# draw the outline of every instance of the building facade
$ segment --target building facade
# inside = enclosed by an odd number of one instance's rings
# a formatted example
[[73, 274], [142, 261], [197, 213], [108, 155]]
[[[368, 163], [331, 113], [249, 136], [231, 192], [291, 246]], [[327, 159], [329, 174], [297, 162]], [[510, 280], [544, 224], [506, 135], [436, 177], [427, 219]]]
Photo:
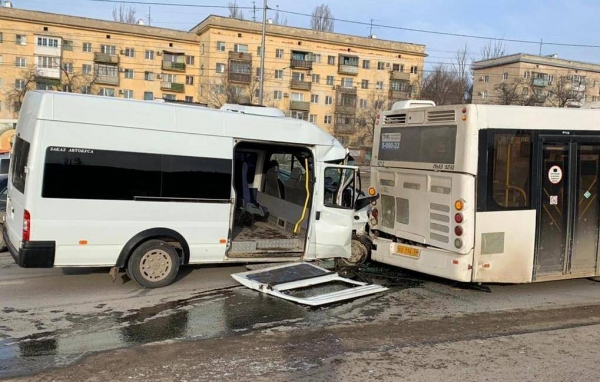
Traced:
[[562, 59], [555, 56], [542, 56], [518, 53], [493, 59], [478, 61], [473, 63], [473, 103], [510, 104], [562, 107], [582, 107], [585, 103], [598, 102], [600, 95], [600, 65], [596, 64]]
[[[0, 118], [16, 118], [26, 90], [48, 89], [146, 100], [163, 99], [200, 103], [214, 108], [226, 103], [259, 103], [262, 24], [218, 16], [209, 16], [190, 31], [182, 31], [9, 8], [0, 8]], [[421, 78], [426, 46], [267, 24], [266, 38], [263, 105], [281, 108], [288, 116], [312, 121], [347, 143], [359, 123], [367, 123], [370, 109], [388, 106], [390, 102], [410, 98], [411, 85]]]

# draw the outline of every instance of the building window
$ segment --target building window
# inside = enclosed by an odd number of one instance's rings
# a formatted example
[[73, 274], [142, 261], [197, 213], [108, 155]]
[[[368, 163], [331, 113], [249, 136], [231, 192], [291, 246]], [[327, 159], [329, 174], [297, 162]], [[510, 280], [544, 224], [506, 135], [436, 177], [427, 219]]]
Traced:
[[393, 71], [399, 72], [403, 72], [404, 70], [404, 65], [402, 64], [393, 64]]
[[261, 73], [261, 69], [262, 68], [258, 67], [256, 69], [256, 77], [260, 78]]
[[63, 40], [63, 50], [68, 51], [73, 51], [73, 41], [71, 40]]
[[524, 78], [526, 79], [530, 78], [530, 73], [529, 71], [525, 71], [524, 74]]
[[551, 84], [552, 84], [552, 83], [554, 79], [554, 75], [553, 74], [549, 74], [551, 75], [548, 75], [548, 83]]
[[149, 60], [153, 60], [155, 52], [152, 50], [146, 50], [145, 53], [145, 59]]
[[73, 73], [73, 63], [69, 62], [65, 62], [64, 64], [63, 62], [63, 70], [67, 73]]
[[123, 89], [123, 94], [124, 98], [129, 99], [130, 99], [134, 98], [134, 94], [133, 90], [125, 89], [124, 91]]
[[26, 67], [26, 59], [23, 57], [16, 57], [15, 60], [15, 66], [18, 67]]
[[309, 117], [309, 122], [313, 123], [317, 123], [317, 115], [315, 114], [310, 114]]
[[166, 82], [173, 83], [177, 83], [177, 75], [173, 74], [163, 74], [163, 81]]
[[325, 105], [332, 105], [333, 103], [333, 97], [331, 96], [326, 96], [325, 99]]
[[241, 53], [248, 53], [248, 45], [246, 44], [234, 44], [234, 52]]
[[225, 64], [221, 63], [217, 63], [216, 66], [216, 73], [224, 73], [225, 71]]
[[283, 70], [275, 70], [275, 79], [282, 79], [283, 77]]
[[23, 79], [16, 79], [15, 82], [15, 89], [18, 90], [24, 90], [26, 85], [25, 84], [25, 80]]
[[292, 79], [295, 81], [304, 82], [305, 74], [301, 72], [293, 72], [292, 75]]
[[332, 122], [332, 116], [328, 115], [327, 115], [325, 116], [324, 117], [324, 124], [331, 124]]
[[146, 71], [144, 74], [144, 79], [147, 81], [153, 81], [154, 79], [154, 74], [155, 73], [151, 72]]
[[91, 94], [91, 86], [87, 85], [89, 86], [82, 86], [81, 89], [81, 93], [84, 94]]
[[368, 60], [363, 60], [362, 63], [362, 68], [365, 69], [370, 69], [370, 61]]
[[274, 93], [274, 100], [281, 100], [282, 98], [282, 91], [278, 90], [275, 90]]
[[341, 84], [343, 88], [352, 88], [353, 86], [353, 78], [345, 77], [343, 77], [341, 81]]
[[291, 100], [294, 101], [304, 101], [304, 94], [300, 93], [292, 92], [291, 95]]
[[226, 43], [221, 41], [217, 41], [217, 46], [216, 44], [217, 50], [217, 51], [222, 52], [224, 52], [226, 49]]
[[26, 45], [26, 35], [22, 35], [18, 34], [16, 35], [16, 39], [15, 41], [17, 45]]
[[145, 93], [144, 91], [144, 100], [152, 100], [154, 99], [153, 92], [146, 91]]
[[116, 46], [112, 45], [101, 45], [101, 53], [113, 55], [117, 54], [116, 53]]
[[37, 45], [40, 46], [49, 47], [53, 47], [58, 48], [58, 39], [49, 38], [43, 37], [38, 37], [37, 40]]
[[[37, 66], [40, 68], [57, 68], [59, 67], [58, 58], [56, 57], [42, 56], [38, 56], [37, 59]], [[62, 66], [65, 67], [67, 66]]]
[[320, 75], [318, 74], [312, 74], [312, 83], [318, 83], [316, 84], [320, 83]]
[[328, 65], [335, 65], [335, 56], [328, 56]]
[[193, 96], [185, 96], [184, 102], [185, 101], [187, 103], [191, 103], [195, 102], [193, 100]]
[[291, 110], [290, 113], [290, 117], [294, 119], [305, 120], [306, 120], [305, 117], [306, 116], [305, 112], [301, 111]]
[[314, 54], [313, 57], [313, 62], [316, 63], [321, 63], [321, 54]]
[[186, 58], [186, 65], [195, 65], [195, 56], [187, 55]]
[[102, 96], [114, 97], [115, 95], [115, 90], [111, 88], [101, 88], [99, 92], [99, 95]]
[[377, 64], [377, 70], [384, 70], [385, 68], [385, 63], [380, 61]]
[[311, 94], [311, 103], [313, 103], [318, 104], [319, 102], [319, 95], [317, 94]]
[[125, 69], [124, 72], [124, 78], [129, 79], [134, 79], [134, 70], [132, 69]]
[[410, 71], [411, 74], [417, 74], [418, 72], [418, 67], [416, 66], [411, 66]]
[[326, 80], [326, 84], [329, 85], [334, 85], [335, 78], [333, 77], [335, 76], [327, 76]]
[[165, 100], [174, 101], [176, 100], [176, 95], [174, 94], [163, 94], [163, 97], [161, 97]]
[[205, 44], [201, 44], [201, 54], [204, 55], [205, 53]]
[[284, 54], [284, 50], [282, 49], [276, 49], [276, 58], [283, 58]]
[[368, 104], [366, 99], [361, 99], [360, 98], [359, 103], [360, 108], [367, 108], [367, 106]]
[[186, 76], [186, 85], [194, 85], [194, 77], [192, 76]]
[[484, 83], [488, 83], [489, 81], [489, 75], [485, 75], [484, 78]]
[[376, 84], [376, 89], [379, 90], [383, 90], [384, 88], [384, 83], [381, 81], [377, 81]]
[[369, 80], [362, 80], [361, 83], [361, 89], [368, 89], [369, 87]]
[[409, 90], [409, 82], [405, 80], [391, 80], [390, 83], [390, 87], [392, 91], [397, 91], [408, 92]]
[[0, 34], [0, 43], [3, 43], [3, 35], [1, 31]]
[[481, 92], [481, 98], [483, 99], [487, 98], [487, 90], [486, 92], [485, 90]]
[[503, 74], [502, 80], [505, 81], [508, 79], [508, 74], [509, 73], [505, 72]]
[[134, 48], [126, 48], [124, 52], [124, 55], [127, 57], [135, 57], [135, 52]]
[[82, 73], [88, 75], [88, 74], [92, 74], [92, 65], [88, 64], [83, 64], [82, 67]]
[[92, 44], [88, 42], [84, 42], [83, 45], [83, 52], [91, 53], [92, 51]]
[[259, 58], [262, 54], [262, 48], [263, 47], [259, 46], [257, 48], [257, 55]]

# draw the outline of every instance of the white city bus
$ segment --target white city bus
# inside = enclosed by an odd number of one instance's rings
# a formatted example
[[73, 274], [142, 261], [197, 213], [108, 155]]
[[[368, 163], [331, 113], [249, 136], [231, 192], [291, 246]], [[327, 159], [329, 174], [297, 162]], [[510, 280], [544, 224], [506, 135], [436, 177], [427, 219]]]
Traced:
[[391, 110], [380, 113], [376, 120], [370, 193], [379, 193], [380, 197], [373, 209], [370, 228], [374, 237], [373, 260], [461, 282], [522, 283], [600, 275], [598, 255], [600, 204], [600, 110], [480, 105], [470, 105], [406, 108], [406, 104], [397, 103]]
[[337, 140], [312, 123], [284, 117], [281, 111], [271, 108], [226, 105], [226, 111], [201, 107], [54, 92], [29, 91], [26, 96], [18, 121], [9, 178], [6, 220], [2, 234], [16, 262], [23, 267], [54, 267], [99, 266], [126, 269], [130, 277], [146, 288], [164, 286], [173, 281], [180, 265], [229, 262], [295, 261], [334, 257], [347, 258], [351, 257], [351, 239], [356, 206], [371, 203], [357, 202], [353, 196], [356, 167], [339, 165], [346, 159], [346, 151]]

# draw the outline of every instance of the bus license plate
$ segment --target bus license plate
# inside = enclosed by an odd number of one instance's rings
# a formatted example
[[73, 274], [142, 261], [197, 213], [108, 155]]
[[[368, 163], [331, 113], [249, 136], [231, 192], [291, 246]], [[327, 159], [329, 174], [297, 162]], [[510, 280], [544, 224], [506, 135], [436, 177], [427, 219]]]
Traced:
[[402, 245], [398, 245], [396, 251], [397, 254], [415, 258], [419, 258], [420, 252], [420, 250], [416, 248], [409, 247]]

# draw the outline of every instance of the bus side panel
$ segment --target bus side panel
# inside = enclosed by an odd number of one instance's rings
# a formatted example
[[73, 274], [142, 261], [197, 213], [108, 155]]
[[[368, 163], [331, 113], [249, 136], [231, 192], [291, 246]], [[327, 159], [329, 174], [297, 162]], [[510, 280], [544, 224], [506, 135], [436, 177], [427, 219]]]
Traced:
[[536, 210], [522, 210], [518, 211], [484, 212], [476, 213], [476, 228], [475, 255], [473, 265], [473, 281], [480, 282], [525, 283], [532, 281], [535, 243]]
[[431, 247], [424, 247], [402, 244], [402, 246], [414, 249], [419, 251], [418, 258], [398, 254], [398, 244], [390, 240], [379, 238], [375, 238], [373, 241], [377, 248], [372, 251], [372, 259], [379, 262], [431, 275], [462, 282], [470, 282], [472, 277], [471, 265], [473, 257], [473, 250], [464, 255]]
[[[29, 193], [35, 198], [32, 210], [32, 240], [56, 241], [55, 266], [111, 266], [115, 264], [122, 248], [136, 234], [151, 228], [166, 228], [176, 231], [184, 237], [190, 247], [190, 263], [220, 262], [224, 259], [228, 234], [231, 202], [198, 203], [157, 201], [47, 198], [41, 197], [43, 188], [45, 159], [48, 146], [124, 152], [155, 153], [180, 156], [232, 159], [232, 139], [228, 138], [190, 134], [184, 134], [109, 126], [101, 126], [45, 121], [42, 137], [37, 147], [38, 153], [35, 165], [35, 184], [31, 178]], [[107, 177], [104, 182], [117, 185], [117, 180]], [[214, 187], [208, 182], [205, 187]]]

